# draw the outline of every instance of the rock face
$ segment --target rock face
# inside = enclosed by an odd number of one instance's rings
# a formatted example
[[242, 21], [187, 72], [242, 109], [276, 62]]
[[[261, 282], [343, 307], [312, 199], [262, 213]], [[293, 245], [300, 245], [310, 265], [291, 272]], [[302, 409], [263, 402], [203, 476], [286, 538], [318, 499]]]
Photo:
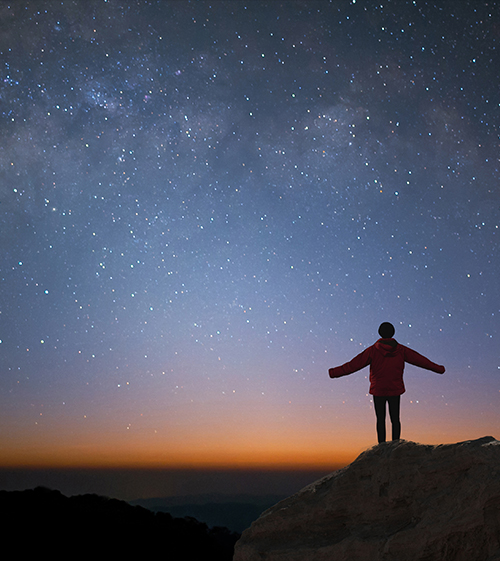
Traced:
[[314, 483], [268, 510], [244, 532], [235, 549], [234, 561], [500, 561], [500, 442], [489, 436], [479, 439], [455, 444], [434, 446], [405, 441], [390, 442], [377, 445], [363, 453], [351, 464]]

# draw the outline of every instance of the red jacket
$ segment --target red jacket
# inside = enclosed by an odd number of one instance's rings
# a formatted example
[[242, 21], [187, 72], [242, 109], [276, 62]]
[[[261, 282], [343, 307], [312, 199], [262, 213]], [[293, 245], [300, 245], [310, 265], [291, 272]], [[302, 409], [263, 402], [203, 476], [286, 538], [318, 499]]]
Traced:
[[394, 339], [379, 339], [375, 344], [369, 347], [350, 361], [340, 366], [329, 369], [330, 378], [335, 378], [350, 374], [370, 365], [370, 388], [369, 393], [376, 396], [394, 396], [403, 394], [405, 390], [403, 379], [403, 374], [405, 362], [441, 374], [445, 372], [444, 366], [438, 365], [411, 349], [400, 344]]

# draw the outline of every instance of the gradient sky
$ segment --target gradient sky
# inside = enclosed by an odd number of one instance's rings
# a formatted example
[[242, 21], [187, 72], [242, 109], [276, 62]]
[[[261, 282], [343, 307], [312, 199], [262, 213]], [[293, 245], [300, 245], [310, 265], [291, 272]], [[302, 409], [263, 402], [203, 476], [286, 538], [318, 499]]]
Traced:
[[396, 327], [396, 339], [447, 368], [443, 376], [408, 366], [405, 372], [406, 392], [402, 398], [402, 438], [427, 443], [443, 443], [500, 434], [499, 175], [500, 7], [497, 2], [353, 1], [57, 1], [1, 1], [0, 168], [0, 461], [3, 466], [150, 467], [326, 467], [347, 463], [376, 442], [375, 417], [368, 389], [368, 368], [343, 379], [329, 380], [327, 368], [344, 363], [376, 340], [379, 323], [390, 320]]

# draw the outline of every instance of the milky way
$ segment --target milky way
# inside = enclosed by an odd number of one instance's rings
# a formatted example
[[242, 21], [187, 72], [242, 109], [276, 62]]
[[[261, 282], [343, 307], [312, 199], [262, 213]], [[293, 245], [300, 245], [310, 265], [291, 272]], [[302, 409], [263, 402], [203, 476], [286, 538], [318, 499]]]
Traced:
[[339, 381], [328, 380], [327, 368], [344, 362], [375, 341], [379, 322], [392, 321], [398, 340], [448, 368], [444, 377], [407, 368], [407, 389], [402, 406], [403, 438], [443, 441], [479, 436], [499, 428], [499, 357], [498, 248], [500, 201], [499, 180], [499, 8], [496, 2], [226, 1], [123, 2], [93, 1], [3, 2], [0, 11], [1, 82], [0, 87], [0, 367], [0, 448], [7, 463], [108, 461], [108, 453], [117, 462], [208, 462], [221, 456], [230, 464], [246, 454], [289, 463], [374, 443], [374, 422], [365, 371]]

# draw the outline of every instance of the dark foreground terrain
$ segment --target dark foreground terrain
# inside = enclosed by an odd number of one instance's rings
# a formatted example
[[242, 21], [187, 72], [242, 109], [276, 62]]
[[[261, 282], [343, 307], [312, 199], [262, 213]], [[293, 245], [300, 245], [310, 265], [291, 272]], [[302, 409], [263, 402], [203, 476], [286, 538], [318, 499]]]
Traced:
[[234, 545], [240, 535], [225, 528], [219, 527], [211, 528], [193, 518], [174, 518], [169, 514], [160, 512], [154, 513], [140, 506], [132, 506], [126, 502], [92, 494], [67, 497], [57, 491], [39, 487], [32, 490], [18, 491], [0, 491], [0, 508], [2, 513], [4, 544], [13, 543], [17, 554], [39, 554], [45, 552], [65, 557], [77, 554], [107, 555], [132, 557], [142, 555], [159, 555], [169, 561], [232, 561]]

